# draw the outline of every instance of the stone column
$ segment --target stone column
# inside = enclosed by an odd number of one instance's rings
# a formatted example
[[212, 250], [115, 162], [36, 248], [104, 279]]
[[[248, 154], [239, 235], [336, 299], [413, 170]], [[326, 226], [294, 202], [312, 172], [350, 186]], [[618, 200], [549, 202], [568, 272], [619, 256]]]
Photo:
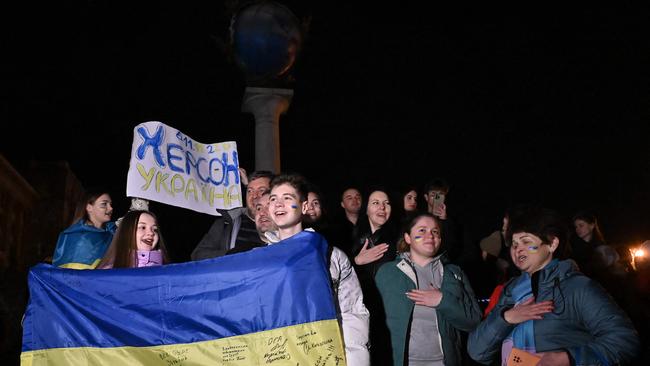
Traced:
[[279, 123], [280, 115], [286, 112], [290, 104], [293, 94], [293, 90], [289, 89], [252, 87], [247, 87], [243, 98], [242, 107], [242, 112], [253, 113], [255, 120], [255, 170], [267, 170], [276, 173], [280, 173], [280, 148]]

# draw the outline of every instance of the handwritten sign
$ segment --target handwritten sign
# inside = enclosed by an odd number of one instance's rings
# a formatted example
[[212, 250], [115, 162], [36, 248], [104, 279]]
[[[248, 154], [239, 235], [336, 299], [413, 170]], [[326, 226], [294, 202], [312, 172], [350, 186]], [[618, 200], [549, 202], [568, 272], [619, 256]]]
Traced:
[[242, 196], [240, 184], [238, 155], [235, 141], [207, 144], [199, 142], [177, 130], [158, 121], [152, 121], [139, 124], [135, 128], [129, 169], [127, 179], [127, 196], [147, 199], [200, 212], [218, 216], [216, 209], [228, 209], [242, 206]]

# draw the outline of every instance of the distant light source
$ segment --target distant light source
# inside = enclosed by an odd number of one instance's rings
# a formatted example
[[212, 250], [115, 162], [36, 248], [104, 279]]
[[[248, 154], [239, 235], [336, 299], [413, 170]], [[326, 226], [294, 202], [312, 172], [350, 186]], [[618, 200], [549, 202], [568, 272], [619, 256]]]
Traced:
[[[639, 247], [635, 248], [630, 248], [629, 250], [632, 258], [631, 259], [631, 264], [633, 269], [636, 270], [637, 268], [636, 264], [637, 260], [639, 260], [645, 257], [647, 253], [646, 252], [643, 248], [637, 248]], [[647, 243], [643, 242], [645, 243], [641, 245], [645, 245]]]
[[635, 249], [632, 254], [634, 258], [635, 257], [644, 257], [646, 254], [644, 250], [642, 249]]

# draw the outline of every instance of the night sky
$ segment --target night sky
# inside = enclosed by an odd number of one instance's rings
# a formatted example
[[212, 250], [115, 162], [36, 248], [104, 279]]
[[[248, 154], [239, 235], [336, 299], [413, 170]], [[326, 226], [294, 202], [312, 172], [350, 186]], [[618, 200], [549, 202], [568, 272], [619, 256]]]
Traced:
[[[570, 215], [583, 207], [596, 211], [607, 240], [627, 245], [650, 238], [650, 159], [649, 142], [650, 72], [650, 12], [624, 4], [583, 8], [430, 8], [347, 4], [337, 8], [328, 1], [312, 6], [284, 1], [300, 18], [311, 17], [310, 27], [294, 71], [294, 97], [287, 114], [281, 118], [282, 170], [300, 172], [323, 188], [331, 206], [335, 208], [344, 185], [422, 185], [431, 177], [444, 177], [453, 185], [448, 200], [450, 211], [464, 221], [478, 240], [497, 228], [505, 208], [518, 202], [538, 203]], [[151, 120], [162, 121], [201, 142], [237, 141], [241, 167], [254, 170], [254, 116], [240, 113], [245, 79], [226, 51], [230, 13], [222, 2], [205, 4], [90, 1], [72, 4], [24, 5], [4, 12], [2, 105], [3, 135], [0, 151], [20, 170], [31, 160], [67, 160], [84, 186], [103, 184], [112, 187], [119, 215], [129, 206], [124, 195], [134, 125]], [[207, 215], [154, 204], [175, 259], [184, 260], [213, 220]]]

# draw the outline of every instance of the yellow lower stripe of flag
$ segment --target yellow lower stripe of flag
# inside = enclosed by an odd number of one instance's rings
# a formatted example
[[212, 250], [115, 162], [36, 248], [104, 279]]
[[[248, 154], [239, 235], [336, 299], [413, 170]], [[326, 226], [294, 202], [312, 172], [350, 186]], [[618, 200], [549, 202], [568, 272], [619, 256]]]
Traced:
[[86, 269], [94, 269], [97, 267], [101, 260], [101, 258], [96, 260], [91, 264], [75, 263], [68, 263], [58, 266], [61, 268], [75, 269], [79, 270]]
[[60, 348], [25, 352], [21, 354], [21, 366], [58, 365], [123, 365], [127, 366], [144, 365], [178, 366], [201, 365], [230, 365], [234, 366], [255, 365], [323, 365], [345, 365], [345, 354], [337, 320], [324, 320], [238, 336], [186, 344], [178, 344], [144, 347], [120, 347], [104, 348], [94, 347]]

